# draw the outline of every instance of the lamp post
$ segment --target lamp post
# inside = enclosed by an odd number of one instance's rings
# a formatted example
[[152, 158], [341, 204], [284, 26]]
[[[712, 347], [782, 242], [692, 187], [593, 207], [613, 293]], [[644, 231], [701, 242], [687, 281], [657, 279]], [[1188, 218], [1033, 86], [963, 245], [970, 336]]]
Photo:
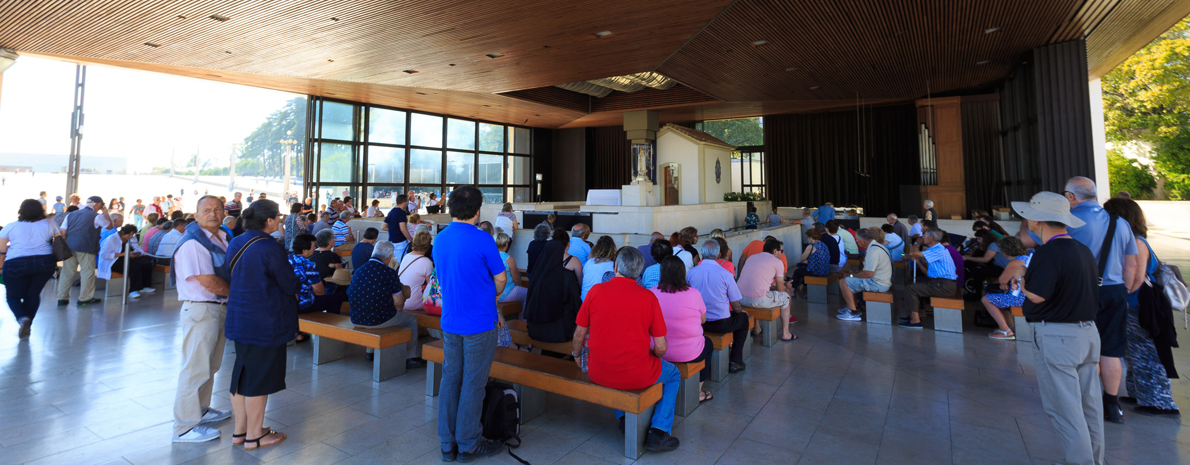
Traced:
[[[297, 141], [292, 139], [285, 139], [278, 142], [285, 147], [284, 154], [284, 169], [283, 192], [289, 193], [290, 187], [290, 170], [292, 147], [297, 144]], [[287, 136], [291, 135], [292, 131], [287, 131]]]

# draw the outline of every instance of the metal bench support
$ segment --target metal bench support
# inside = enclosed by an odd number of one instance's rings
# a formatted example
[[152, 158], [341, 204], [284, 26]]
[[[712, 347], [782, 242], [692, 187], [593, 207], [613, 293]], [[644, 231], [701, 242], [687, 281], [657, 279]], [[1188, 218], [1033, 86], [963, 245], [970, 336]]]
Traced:
[[693, 373], [691, 377], [681, 380], [677, 397], [675, 413], [679, 416], [686, 417], [698, 407], [699, 403], [700, 390], [699, 385], [699, 374]]
[[314, 365], [319, 365], [333, 361], [343, 359], [345, 350], [345, 342], [323, 337], [316, 335], [312, 335], [313, 349], [313, 361]]
[[432, 397], [436, 397], [439, 395], [439, 391], [442, 375], [442, 366], [434, 362], [427, 361], [426, 386], [426, 396]]
[[869, 301], [865, 303], [866, 307], [866, 311], [867, 323], [873, 324], [892, 325], [892, 308], [890, 303]]
[[514, 384], [514, 389], [516, 390], [521, 409], [521, 415], [520, 420], [522, 425], [544, 413], [546, 409], [546, 392], [541, 390], [525, 386], [518, 384]]
[[711, 364], [710, 380], [719, 382], [727, 377], [730, 363], [730, 347], [725, 347], [721, 350], [714, 350], [707, 362]]
[[650, 406], [639, 414], [633, 414], [625, 411], [625, 457], [634, 460], [639, 459], [643, 454], [645, 450], [644, 445], [651, 423], [651, 418], [654, 412], [655, 404]]
[[935, 330], [949, 332], [962, 333], [962, 310], [939, 307], [934, 307], [934, 314]]

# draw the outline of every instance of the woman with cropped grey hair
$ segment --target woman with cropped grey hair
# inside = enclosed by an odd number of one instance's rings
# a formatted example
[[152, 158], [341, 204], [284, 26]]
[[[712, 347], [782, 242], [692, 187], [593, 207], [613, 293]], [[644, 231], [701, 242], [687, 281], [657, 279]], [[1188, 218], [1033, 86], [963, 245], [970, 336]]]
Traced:
[[527, 257], [526, 270], [530, 276], [539, 255], [544, 248], [546, 243], [550, 240], [552, 230], [548, 222], [543, 221], [534, 228], [534, 236], [532, 241], [527, 248]]

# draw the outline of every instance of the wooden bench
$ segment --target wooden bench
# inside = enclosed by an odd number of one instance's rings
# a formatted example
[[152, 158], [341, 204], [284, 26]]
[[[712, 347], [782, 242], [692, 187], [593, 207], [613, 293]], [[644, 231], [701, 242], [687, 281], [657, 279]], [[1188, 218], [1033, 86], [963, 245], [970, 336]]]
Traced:
[[123, 295], [126, 286], [126, 282], [122, 273], [112, 272], [110, 278], [106, 280], [96, 279], [96, 288], [100, 288], [104, 289], [104, 297], [111, 297]]
[[710, 359], [711, 366], [710, 379], [713, 381], [720, 382], [727, 377], [730, 360], [730, 347], [733, 342], [733, 333], [714, 333], [704, 332], [704, 335], [710, 339], [713, 349]]
[[542, 350], [545, 350], [563, 355], [567, 355], [572, 353], [573, 348], [571, 342], [544, 342], [533, 339], [528, 335], [527, 322], [523, 320], [507, 320], [506, 325], [508, 326], [513, 342], [520, 346], [532, 346], [534, 353], [540, 354]]
[[892, 292], [875, 292], [865, 291], [863, 294], [863, 299], [866, 304], [866, 317], [867, 323], [874, 324], [892, 325], [892, 316], [892, 307], [894, 296]]
[[158, 277], [160, 277], [162, 285], [162, 291], [173, 289], [175, 289], [175, 284], [171, 282], [170, 278], [171, 266], [169, 265], [158, 264], [153, 267], [153, 278], [151, 282], [157, 282]]
[[1023, 314], [1023, 307], [1011, 307], [1010, 309], [1013, 316], [1014, 324], [1014, 334], [1017, 341], [1033, 342], [1034, 336], [1030, 327]]
[[827, 276], [805, 276], [805, 282], [807, 289], [807, 300], [812, 303], [827, 304], [828, 295], [839, 295], [839, 290], [837, 281], [843, 277], [843, 272], [836, 272]]
[[933, 309], [935, 330], [951, 332], [962, 333], [962, 313], [965, 306], [965, 302], [962, 298], [961, 290], [953, 296], [949, 297], [931, 297], [930, 304]]
[[497, 307], [502, 313], [506, 319], [511, 319], [516, 317], [521, 313], [523, 306], [523, 302], [519, 301], [515, 301], [511, 302], [503, 302], [497, 303]]
[[530, 280], [529, 279], [527, 269], [519, 268], [518, 270], [521, 277], [521, 281], [520, 281], [519, 285], [528, 289]]
[[356, 327], [350, 320], [350, 316], [319, 312], [299, 314], [299, 331], [312, 335], [314, 352], [313, 362], [315, 366], [344, 358], [345, 344], [349, 343], [374, 349], [373, 372], [373, 382], [379, 382], [404, 374], [407, 355], [405, 344], [412, 340], [413, 334], [409, 328], [398, 326], [374, 329]]
[[783, 329], [780, 330], [779, 322], [781, 319], [780, 312], [780, 308], [760, 308], [742, 307], [756, 323], [757, 321], [761, 328], [760, 342], [763, 347], [772, 347], [779, 336], [776, 335], [779, 333], [783, 334]]
[[858, 258], [848, 258], [846, 261], [846, 267], [850, 268], [854, 268], [862, 266], [862, 259]]
[[[592, 382], [573, 361], [558, 359], [507, 348], [497, 347], [489, 374], [493, 378], [514, 384], [521, 406], [521, 420], [523, 424], [544, 412], [544, 391], [625, 412], [625, 436], [624, 455], [634, 461], [643, 455], [645, 441], [655, 406], [662, 396], [663, 388], [660, 383], [638, 390], [618, 390], [598, 385]], [[441, 380], [441, 365], [445, 359], [442, 340], [423, 345], [423, 356], [429, 363], [426, 380], [428, 392], [433, 391], [436, 396]]]

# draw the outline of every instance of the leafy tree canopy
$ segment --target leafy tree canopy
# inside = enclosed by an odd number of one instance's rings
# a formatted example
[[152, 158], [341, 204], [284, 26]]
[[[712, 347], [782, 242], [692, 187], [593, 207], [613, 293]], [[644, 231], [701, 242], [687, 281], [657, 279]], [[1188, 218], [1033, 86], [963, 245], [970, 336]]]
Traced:
[[1130, 193], [1134, 199], [1151, 199], [1157, 184], [1155, 178], [1149, 170], [1141, 166], [1135, 159], [1131, 159], [1122, 155], [1118, 149], [1113, 149], [1108, 151], [1107, 159], [1111, 193], [1126, 191]]
[[283, 177], [285, 146], [279, 141], [291, 139], [299, 142], [291, 147], [295, 154], [291, 159], [291, 175], [296, 176], [302, 175], [304, 145], [306, 121], [306, 97], [297, 97], [285, 103], [284, 107], [273, 112], [261, 125], [245, 138], [237, 165], [237, 174], [245, 175]]
[[696, 124], [696, 128], [730, 144], [738, 146], [759, 146], [764, 144], [763, 134], [763, 121], [759, 116], [752, 118], [746, 118], [706, 121]]

